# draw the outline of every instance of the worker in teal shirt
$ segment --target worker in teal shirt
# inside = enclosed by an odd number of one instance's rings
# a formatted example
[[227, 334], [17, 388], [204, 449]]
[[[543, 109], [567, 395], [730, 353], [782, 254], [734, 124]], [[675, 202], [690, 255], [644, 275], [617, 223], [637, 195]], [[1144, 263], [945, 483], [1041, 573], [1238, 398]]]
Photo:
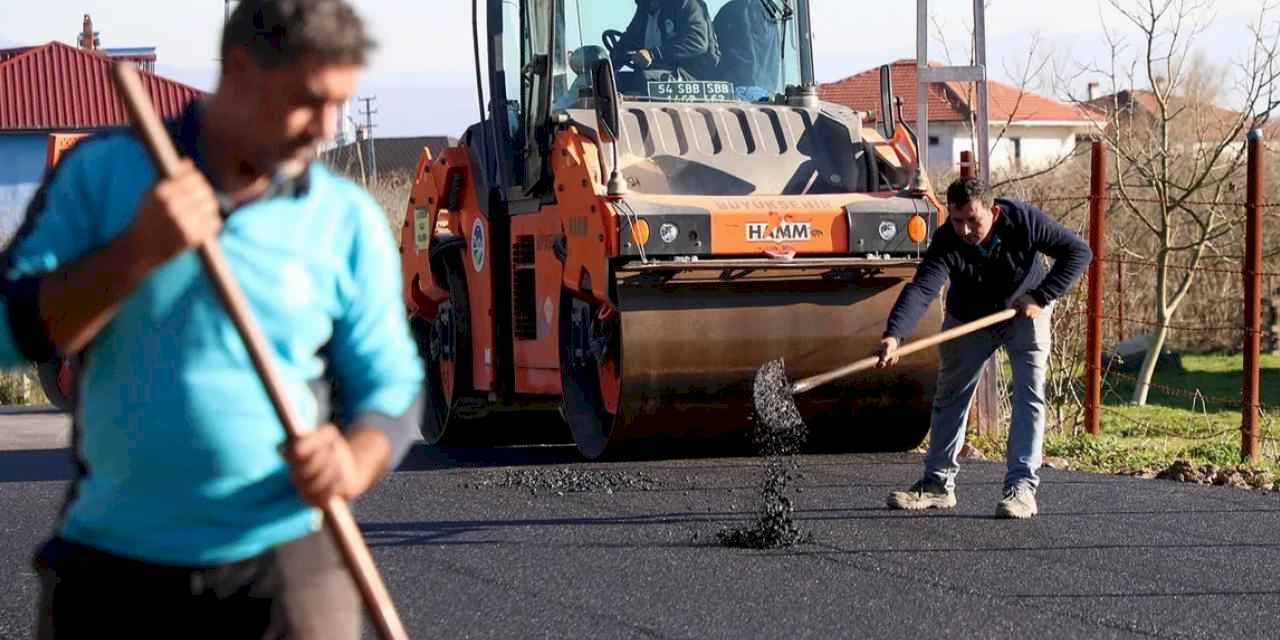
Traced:
[[[371, 43], [359, 18], [345, 0], [242, 0], [225, 27], [219, 88], [206, 102], [194, 104], [169, 128], [187, 162], [177, 176], [159, 181], [140, 141], [124, 132], [83, 141], [62, 160], [8, 257], [5, 276], [15, 283], [35, 282], [40, 321], [61, 353], [84, 353], [78, 388], [79, 454], [86, 467], [56, 535], [39, 556], [43, 589], [39, 628], [61, 636], [161, 633], [152, 611], [163, 601], [200, 635], [358, 637], [360, 601], [315, 509], [334, 497], [357, 498], [400, 460], [415, 435], [421, 410], [422, 368], [403, 308], [398, 257], [384, 212], [367, 193], [312, 161], [317, 143], [334, 133], [337, 109], [349, 99]], [[272, 350], [291, 405], [316, 430], [289, 444], [241, 340], [192, 249], [215, 235]], [[325, 371], [336, 379], [342, 413], [330, 424]], [[86, 608], [115, 608], [121, 627], [76, 614]], [[113, 577], [128, 573], [128, 590]]]

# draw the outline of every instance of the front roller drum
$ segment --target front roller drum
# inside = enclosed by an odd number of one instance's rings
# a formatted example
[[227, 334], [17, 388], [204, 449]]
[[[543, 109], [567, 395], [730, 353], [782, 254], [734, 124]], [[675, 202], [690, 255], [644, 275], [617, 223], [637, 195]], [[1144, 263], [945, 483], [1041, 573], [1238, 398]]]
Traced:
[[[619, 272], [617, 283], [619, 308], [613, 315], [565, 295], [561, 315], [562, 371], [567, 416], [578, 447], [588, 459], [640, 445], [666, 451], [715, 440], [744, 441], [753, 417], [751, 386], [755, 372], [764, 362], [782, 357], [793, 380], [832, 369], [870, 354], [879, 343], [889, 311], [912, 272], [840, 274], [761, 269], [743, 273], [685, 273], [657, 279], [652, 274]], [[867, 372], [796, 398], [810, 431], [811, 450], [905, 450], [917, 446], [927, 433], [937, 367], [937, 351], [931, 350], [903, 360], [894, 368]], [[941, 326], [941, 304], [934, 303], [919, 324], [922, 336]]]

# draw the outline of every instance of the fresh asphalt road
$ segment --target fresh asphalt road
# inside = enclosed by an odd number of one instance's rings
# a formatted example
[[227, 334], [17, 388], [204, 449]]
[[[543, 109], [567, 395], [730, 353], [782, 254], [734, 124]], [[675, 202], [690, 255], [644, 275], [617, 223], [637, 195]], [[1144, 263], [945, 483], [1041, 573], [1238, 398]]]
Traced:
[[[565, 447], [435, 450], [418, 445], [402, 467], [356, 505], [356, 513], [399, 608], [415, 637], [461, 638], [999, 637], [1065, 637], [1274, 638], [1280, 628], [1280, 502], [1275, 494], [1046, 470], [1041, 493], [1042, 516], [1027, 523], [991, 519], [1003, 467], [994, 463], [967, 462], [959, 487], [960, 507], [951, 513], [906, 514], [882, 508], [885, 493], [908, 484], [920, 472], [916, 454], [804, 456], [796, 503], [801, 526], [813, 533], [813, 542], [781, 551], [728, 550], [715, 544], [715, 531], [749, 522], [761, 473], [756, 459], [738, 458], [583, 464]], [[0, 637], [27, 638], [37, 590], [28, 563], [29, 551], [48, 533], [70, 473], [66, 455], [66, 420], [54, 413], [0, 413]], [[560, 494], [498, 483], [515, 468], [545, 474], [568, 466], [584, 474], [643, 472], [655, 486]]]

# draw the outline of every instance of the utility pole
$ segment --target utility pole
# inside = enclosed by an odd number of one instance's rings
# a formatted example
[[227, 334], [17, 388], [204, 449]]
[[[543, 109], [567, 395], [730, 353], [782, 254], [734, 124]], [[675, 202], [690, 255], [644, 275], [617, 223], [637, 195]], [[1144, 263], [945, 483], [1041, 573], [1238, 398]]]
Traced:
[[359, 98], [365, 105], [363, 113], [366, 121], [365, 126], [365, 138], [367, 142], [367, 150], [366, 157], [368, 158], [369, 170], [367, 173], [371, 182], [376, 184], [377, 180], [376, 155], [376, 148], [373, 142], [373, 130], [376, 125], [373, 123], [372, 116], [378, 112], [371, 107], [372, 102], [376, 101], [376, 96]]

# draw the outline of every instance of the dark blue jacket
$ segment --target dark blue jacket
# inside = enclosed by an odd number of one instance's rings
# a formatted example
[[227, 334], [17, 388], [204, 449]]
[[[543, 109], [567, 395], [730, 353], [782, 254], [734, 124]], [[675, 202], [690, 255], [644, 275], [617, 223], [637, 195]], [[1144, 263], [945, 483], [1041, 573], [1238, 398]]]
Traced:
[[[992, 235], [982, 249], [966, 244], [949, 224], [944, 224], [934, 233], [931, 243], [912, 281], [902, 291], [889, 317], [885, 334], [900, 339], [910, 334], [929, 305], [944, 285], [950, 280], [945, 303], [947, 313], [964, 323], [1011, 307], [1014, 300], [1027, 293], [1044, 307], [1063, 295], [1083, 274], [1092, 259], [1092, 251], [1081, 238], [1030, 203], [996, 199], [1000, 212], [994, 224]], [[1052, 268], [1046, 271], [1042, 254], [1055, 260]]]
[[782, 69], [781, 42], [781, 31], [777, 22], [768, 15], [760, 0], [731, 0], [718, 11], [713, 22], [713, 30], [719, 40], [721, 56], [717, 79], [731, 82], [737, 87], [758, 87], [770, 94], [781, 92]]
[[644, 49], [649, 14], [656, 11], [659, 28], [662, 32], [662, 45], [651, 52], [654, 56], [653, 69], [682, 70], [699, 80], [717, 80], [716, 70], [721, 56], [718, 42], [706, 3], [702, 0], [637, 0], [637, 12], [618, 43], [614, 53], [624, 60], [626, 52]]

